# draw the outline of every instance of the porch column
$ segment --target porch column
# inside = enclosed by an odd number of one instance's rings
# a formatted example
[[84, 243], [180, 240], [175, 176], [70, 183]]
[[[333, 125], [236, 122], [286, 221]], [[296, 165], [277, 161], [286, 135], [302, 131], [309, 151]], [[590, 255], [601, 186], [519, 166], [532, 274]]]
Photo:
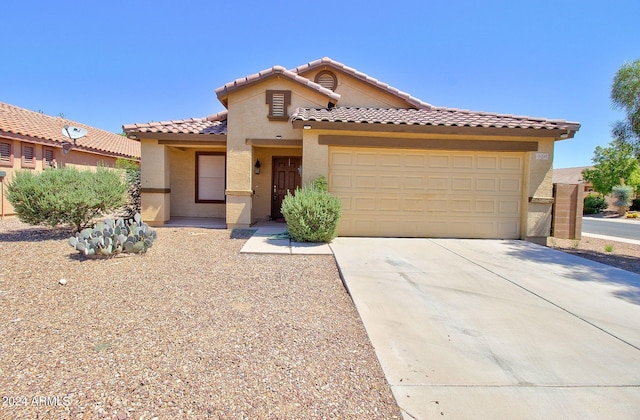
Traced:
[[143, 220], [151, 226], [164, 224], [170, 220], [170, 198], [171, 194], [170, 181], [170, 168], [171, 164], [168, 149], [163, 145], [159, 145], [157, 140], [149, 139], [141, 139], [141, 213]]

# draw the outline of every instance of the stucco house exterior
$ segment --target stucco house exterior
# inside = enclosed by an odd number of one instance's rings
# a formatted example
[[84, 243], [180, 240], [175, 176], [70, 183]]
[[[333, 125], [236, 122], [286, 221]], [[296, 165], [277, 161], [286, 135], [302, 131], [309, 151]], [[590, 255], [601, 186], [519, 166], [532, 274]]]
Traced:
[[[8, 104], [0, 102], [0, 176], [3, 189], [16, 170], [27, 170], [40, 171], [50, 167], [74, 166], [80, 168], [94, 169], [98, 164], [113, 167], [117, 158], [123, 158], [138, 161], [140, 157], [140, 143], [123, 136], [59, 117], [50, 116]], [[76, 140], [75, 143], [63, 135], [62, 130], [65, 125], [86, 129], [87, 135]], [[10, 215], [15, 213], [4, 192], [0, 201], [0, 212], [4, 215]]]
[[228, 228], [250, 226], [258, 221], [281, 218], [280, 204], [285, 194], [323, 174], [328, 180], [329, 191], [340, 198], [344, 207], [338, 235], [349, 236], [509, 238], [543, 241], [550, 231], [552, 201], [552, 163], [555, 141], [572, 138], [581, 125], [574, 122], [435, 107], [357, 70], [326, 57], [292, 69], [276, 66], [225, 84], [214, 91], [226, 110], [209, 117], [122, 126], [129, 137], [142, 142], [142, 217], [151, 224], [163, 224], [175, 217], [225, 218]]

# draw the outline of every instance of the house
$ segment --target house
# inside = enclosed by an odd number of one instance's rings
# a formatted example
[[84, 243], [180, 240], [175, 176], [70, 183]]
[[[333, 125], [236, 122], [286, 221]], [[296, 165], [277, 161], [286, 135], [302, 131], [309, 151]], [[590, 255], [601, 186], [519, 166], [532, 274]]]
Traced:
[[357, 70], [326, 57], [292, 69], [276, 66], [225, 84], [214, 91], [226, 110], [208, 117], [122, 126], [129, 137], [142, 141], [142, 218], [156, 226], [178, 217], [225, 218], [228, 228], [249, 226], [261, 220], [281, 218], [280, 205], [285, 194], [323, 174], [328, 180], [329, 191], [340, 198], [344, 207], [338, 235], [347, 236], [517, 238], [543, 242], [549, 234], [552, 201], [552, 163], [555, 141], [572, 138], [581, 125], [574, 122], [435, 107]]
[[583, 190], [585, 194], [593, 192], [593, 187], [590, 182], [584, 181], [582, 173], [584, 169], [593, 169], [593, 166], [584, 166], [580, 167], [560, 168], [554, 168], [552, 174], [552, 182], [555, 184], [583, 184]]
[[[0, 102], [0, 178], [4, 184], [12, 179], [13, 172], [20, 169], [39, 171], [49, 167], [75, 166], [82, 168], [95, 167], [99, 164], [113, 166], [117, 158], [140, 160], [140, 143], [122, 136], [59, 117], [54, 117]], [[86, 130], [86, 135], [74, 141], [62, 134], [65, 125]], [[14, 214], [13, 208], [6, 198], [6, 194], [2, 194], [1, 207], [3, 215]]]

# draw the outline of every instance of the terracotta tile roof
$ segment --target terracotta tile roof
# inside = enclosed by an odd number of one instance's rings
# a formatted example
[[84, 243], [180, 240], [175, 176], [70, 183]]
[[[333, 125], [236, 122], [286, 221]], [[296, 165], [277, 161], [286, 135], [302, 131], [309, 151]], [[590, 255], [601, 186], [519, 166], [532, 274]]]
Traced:
[[432, 105], [410, 95], [409, 94], [391, 86], [353, 68], [347, 66], [328, 57], [324, 57], [307, 63], [290, 70], [295, 73], [300, 74], [315, 69], [319, 67], [328, 66], [338, 69], [358, 79], [383, 90], [404, 100], [412, 107], [421, 108], [431, 108]]
[[291, 117], [291, 121], [313, 121], [405, 125], [467, 127], [500, 128], [541, 129], [556, 129], [577, 131], [580, 127], [580, 123], [557, 120], [512, 115], [470, 111], [450, 108], [410, 109], [390, 109], [368, 108], [334, 107], [330, 110], [326, 109], [297, 108]]
[[88, 134], [76, 141], [76, 149], [89, 152], [112, 155], [136, 159], [140, 159], [140, 143], [120, 135], [59, 117], [54, 117], [0, 102], [0, 131], [46, 141], [60, 146], [69, 140], [62, 133], [62, 129], [65, 124], [86, 129]]
[[274, 66], [258, 73], [247, 76], [228, 83], [223, 86], [216, 89], [215, 92], [221, 102], [226, 105], [226, 96], [231, 92], [237, 89], [253, 84], [271, 77], [280, 76], [284, 77], [292, 81], [314, 90], [332, 99], [336, 102], [340, 99], [340, 95], [328, 89], [281, 66]]
[[227, 110], [219, 113], [211, 115], [205, 118], [195, 118], [157, 122], [143, 123], [123, 125], [123, 129], [127, 134], [140, 133], [164, 133], [187, 134], [202, 134], [223, 135], [227, 135]]

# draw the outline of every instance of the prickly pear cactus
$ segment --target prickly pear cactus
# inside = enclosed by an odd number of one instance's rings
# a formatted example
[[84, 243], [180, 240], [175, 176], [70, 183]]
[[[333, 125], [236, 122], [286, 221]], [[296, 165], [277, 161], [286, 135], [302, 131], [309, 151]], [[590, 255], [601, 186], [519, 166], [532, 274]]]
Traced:
[[140, 214], [136, 213], [133, 219], [116, 219], [115, 221], [107, 218], [102, 222], [97, 223], [93, 228], [87, 228], [76, 234], [68, 240], [69, 245], [85, 256], [111, 257], [120, 253], [134, 253], [138, 254], [146, 252], [152, 245], [157, 236], [156, 232], [143, 222]]

